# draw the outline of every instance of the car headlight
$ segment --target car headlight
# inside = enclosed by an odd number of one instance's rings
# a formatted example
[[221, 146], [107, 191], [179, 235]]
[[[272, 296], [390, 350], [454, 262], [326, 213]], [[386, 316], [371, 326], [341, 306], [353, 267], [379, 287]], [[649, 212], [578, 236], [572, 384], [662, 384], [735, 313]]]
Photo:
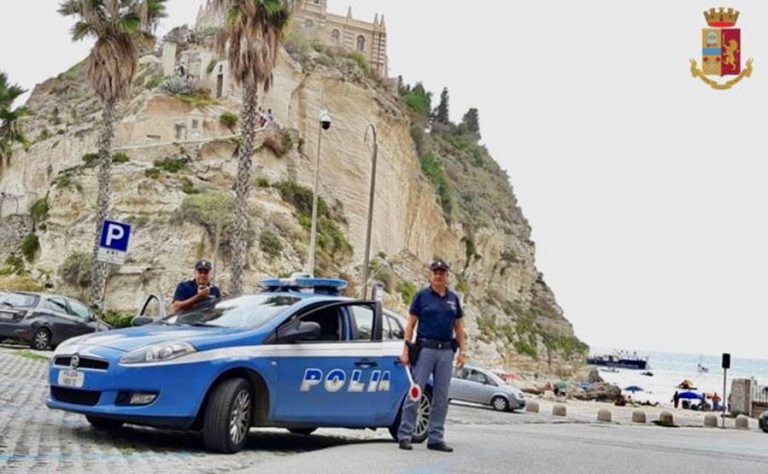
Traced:
[[172, 343], [165, 343], [146, 346], [123, 355], [120, 359], [120, 364], [131, 364], [154, 363], [172, 360], [188, 354], [196, 352], [196, 350], [191, 344], [184, 342], [176, 342]]

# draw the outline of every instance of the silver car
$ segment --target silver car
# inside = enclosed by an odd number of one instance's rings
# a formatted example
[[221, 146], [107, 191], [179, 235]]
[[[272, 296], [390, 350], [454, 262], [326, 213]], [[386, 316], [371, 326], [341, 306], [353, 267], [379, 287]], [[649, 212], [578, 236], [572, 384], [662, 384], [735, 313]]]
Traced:
[[449, 394], [449, 399], [490, 405], [495, 409], [501, 411], [508, 411], [524, 408], [526, 403], [522, 392], [506, 383], [499, 377], [488, 370], [476, 367], [465, 367], [455, 369], [451, 383]]

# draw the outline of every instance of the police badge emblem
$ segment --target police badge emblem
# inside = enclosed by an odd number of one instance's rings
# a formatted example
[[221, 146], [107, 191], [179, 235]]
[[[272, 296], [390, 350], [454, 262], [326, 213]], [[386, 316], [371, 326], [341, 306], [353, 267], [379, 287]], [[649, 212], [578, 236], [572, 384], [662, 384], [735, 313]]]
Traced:
[[[703, 13], [709, 27], [702, 30], [702, 68], [700, 69], [695, 60], [691, 59], [691, 73], [695, 79], [697, 77], [714, 89], [721, 90], [728, 89], [745, 77], [750, 77], [752, 72], [752, 59], [747, 60], [745, 69], [741, 70], [741, 55], [742, 51], [741, 30], [734, 27], [739, 17], [739, 12], [731, 8], [726, 9], [722, 7], [717, 10], [713, 8]], [[723, 83], [719, 83], [706, 76], [737, 76]]]

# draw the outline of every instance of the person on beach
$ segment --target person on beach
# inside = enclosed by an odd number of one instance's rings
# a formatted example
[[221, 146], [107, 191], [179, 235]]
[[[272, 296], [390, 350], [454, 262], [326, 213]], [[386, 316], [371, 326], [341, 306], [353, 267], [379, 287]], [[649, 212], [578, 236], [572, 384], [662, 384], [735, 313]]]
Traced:
[[676, 390], [674, 394], [672, 400], [674, 404], [674, 408], [677, 409], [679, 404], [679, 392], [677, 391]]
[[713, 411], [720, 411], [721, 407], [720, 406], [721, 396], [720, 398], [716, 392], [712, 395]]

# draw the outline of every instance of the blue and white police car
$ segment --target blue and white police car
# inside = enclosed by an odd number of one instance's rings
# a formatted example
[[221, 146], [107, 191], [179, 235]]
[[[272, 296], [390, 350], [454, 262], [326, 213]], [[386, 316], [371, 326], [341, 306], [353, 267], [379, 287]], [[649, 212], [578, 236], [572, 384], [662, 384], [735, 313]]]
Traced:
[[[295, 433], [309, 434], [319, 427], [388, 428], [395, 438], [402, 405], [409, 389], [408, 375], [398, 359], [403, 347], [403, 318], [382, 309], [380, 302], [357, 300], [338, 296], [347, 283], [342, 280], [307, 278], [263, 280], [264, 292], [220, 301], [166, 317], [139, 327], [86, 335], [65, 341], [55, 350], [49, 372], [50, 395], [46, 402], [48, 407], [83, 414], [96, 429], [117, 429], [126, 423], [165, 428], [200, 430], [208, 450], [231, 454], [242, 449], [251, 427], [283, 427]], [[426, 439], [431, 396], [429, 386], [421, 400], [414, 441]]]

